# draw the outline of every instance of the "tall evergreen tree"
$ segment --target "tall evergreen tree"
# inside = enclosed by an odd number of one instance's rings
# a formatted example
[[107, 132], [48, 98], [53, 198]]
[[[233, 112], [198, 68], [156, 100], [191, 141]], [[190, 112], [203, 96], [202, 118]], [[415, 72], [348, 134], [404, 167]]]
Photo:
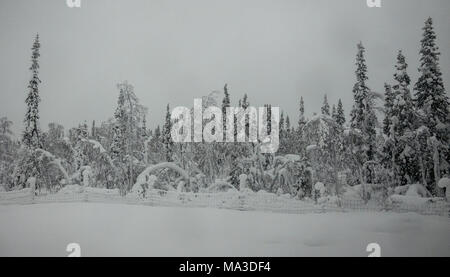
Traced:
[[392, 128], [393, 110], [395, 96], [393, 91], [392, 86], [385, 82], [384, 87], [385, 92], [384, 95], [384, 112], [383, 127], [384, 141], [381, 147], [380, 156], [381, 156], [380, 160], [383, 165], [388, 172], [394, 177], [393, 174], [395, 170], [394, 166], [394, 162], [392, 158], [394, 151], [394, 144]]
[[321, 111], [323, 115], [327, 115], [330, 116], [330, 107], [328, 102], [327, 95], [325, 95], [324, 98], [323, 104], [321, 110]]
[[127, 116], [125, 104], [125, 94], [123, 90], [119, 90], [119, 95], [116, 110], [114, 114], [115, 121], [113, 129], [113, 137], [111, 145], [111, 155], [114, 160], [121, 162], [123, 162], [127, 151], [126, 146], [126, 138], [127, 120]]
[[415, 117], [414, 106], [409, 87], [410, 83], [410, 78], [407, 72], [408, 63], [400, 50], [397, 57], [396, 72], [394, 76], [395, 83], [393, 87], [393, 91], [394, 101], [390, 112], [391, 126], [391, 139], [394, 143], [393, 156], [393, 165], [394, 171], [398, 184], [404, 184], [417, 181], [418, 175], [418, 170], [417, 157], [414, 150], [415, 140], [413, 133], [415, 129], [416, 120]]
[[13, 139], [13, 133], [11, 129], [13, 122], [9, 120], [5, 117], [0, 118], [0, 119], [0, 187], [3, 183], [3, 185], [7, 186], [7, 184], [11, 184], [13, 180], [14, 165], [14, 161], [16, 158], [17, 145]]
[[285, 116], [283, 111], [282, 111], [280, 116], [279, 125], [279, 143], [280, 143], [278, 151], [279, 154], [286, 154], [288, 149], [286, 148], [288, 147], [287, 144], [288, 133], [286, 127], [286, 121]]
[[436, 185], [441, 176], [441, 171], [449, 173], [450, 169], [450, 152], [449, 145], [450, 143], [449, 100], [446, 94], [439, 62], [440, 51], [436, 43], [436, 35], [434, 30], [432, 18], [428, 18], [423, 29], [423, 37], [421, 41], [420, 60], [419, 70], [420, 76], [414, 87], [415, 93], [416, 107], [420, 116], [422, 126], [426, 126], [428, 130], [427, 148], [429, 153], [432, 153], [428, 159], [425, 159], [426, 169], [433, 168], [428, 176], [434, 176], [430, 179], [429, 188], [438, 194], [441, 192]]
[[291, 128], [290, 119], [288, 115], [287, 114], [286, 121], [286, 132], [289, 134], [291, 132]]
[[140, 126], [143, 116], [148, 112], [146, 108], [139, 104], [139, 100], [134, 92], [134, 86], [125, 81], [117, 85], [119, 92], [118, 102], [114, 117], [115, 117], [114, 127], [113, 141], [111, 145], [111, 155], [115, 162], [117, 167], [123, 171], [119, 174], [122, 180], [117, 180], [121, 185], [121, 193], [126, 193], [126, 191], [130, 190], [137, 176], [134, 168], [135, 166], [135, 161], [143, 158], [143, 145], [139, 135]]
[[163, 130], [163, 144], [164, 144], [166, 160], [168, 161], [172, 161], [172, 159], [173, 143], [171, 135], [172, 124], [171, 117], [170, 106], [168, 103], [166, 110], [165, 125], [164, 123]]
[[392, 86], [386, 83], [384, 85], [385, 90], [384, 103], [384, 110], [385, 116], [383, 122], [383, 133], [387, 136], [389, 136], [391, 131], [392, 117], [392, 109], [394, 102], [394, 94], [392, 90]]
[[285, 124], [284, 113], [282, 110], [279, 123], [279, 133], [280, 141], [283, 137], [284, 139], [286, 129], [285, 128]]
[[[244, 96], [240, 102], [240, 107], [243, 107], [241, 108], [246, 109], [251, 106], [250, 105], [247, 94], [244, 94]], [[246, 138], [249, 138], [250, 130], [250, 125], [249, 118], [250, 117], [246, 116], [245, 121], [245, 132]], [[235, 132], [237, 132], [237, 129], [235, 129]]]
[[305, 110], [303, 97], [300, 98], [299, 111], [299, 121], [298, 126], [301, 130], [306, 122], [305, 117]]
[[345, 123], [346, 122], [344, 108], [343, 110], [343, 105], [341, 99], [339, 99], [336, 114], [336, 123], [341, 126], [343, 126]]
[[360, 159], [361, 163], [373, 160], [375, 156], [376, 148], [375, 141], [376, 143], [376, 129], [375, 129], [377, 120], [374, 108], [374, 95], [367, 85], [368, 77], [367, 67], [365, 57], [365, 49], [362, 43], [357, 44], [358, 51], [356, 61], [357, 68], [355, 73], [357, 81], [353, 88], [354, 104], [351, 114], [351, 127], [360, 130], [362, 134], [362, 140], [357, 147], [362, 151]]
[[305, 112], [304, 102], [303, 97], [300, 98], [299, 107], [299, 117], [298, 124], [297, 128], [293, 127], [292, 128], [292, 135], [291, 135], [293, 143], [292, 144], [291, 152], [294, 153], [301, 154], [305, 154], [303, 153], [305, 146], [305, 142], [303, 136], [303, 129], [306, 123]]
[[265, 104], [264, 106], [266, 110], [267, 126], [267, 135], [270, 135], [271, 133], [271, 125], [272, 127], [271, 123], [272, 117], [271, 110], [272, 106], [269, 104]]
[[93, 120], [91, 130], [91, 137], [94, 139], [96, 139], [96, 129], [95, 120]]
[[394, 101], [392, 109], [392, 116], [396, 117], [396, 122], [393, 122], [395, 132], [397, 137], [402, 136], [408, 131], [413, 131], [415, 122], [414, 113], [414, 106], [411, 95], [409, 87], [410, 83], [410, 78], [407, 72], [407, 68], [408, 66], [405, 57], [400, 50], [397, 57], [396, 73], [394, 75], [394, 79], [396, 82], [393, 87]]
[[155, 128], [154, 135], [156, 138], [162, 137], [161, 136], [161, 132], [160, 125], [159, 125]]
[[428, 18], [423, 29], [423, 37], [421, 41], [420, 58], [420, 64], [419, 68], [420, 76], [414, 87], [416, 99], [416, 106], [425, 116], [424, 124], [428, 127], [432, 135], [436, 135], [439, 140], [444, 143], [448, 143], [448, 138], [449, 134], [445, 131], [444, 124], [447, 123], [449, 111], [449, 100], [446, 94], [439, 64], [439, 58], [440, 54], [438, 46], [436, 44], [436, 35], [434, 30], [432, 18]]
[[147, 125], [146, 116], [144, 115], [142, 122], [141, 132], [141, 136], [144, 138], [147, 138], [149, 134], [147, 129]]
[[88, 126], [86, 122], [79, 124], [78, 128], [76, 128], [76, 139], [74, 149], [75, 158], [76, 166], [77, 170], [78, 170], [83, 166], [87, 164], [87, 157], [85, 151], [85, 145], [86, 147], [85, 140], [89, 138]]
[[333, 104], [332, 109], [331, 115], [334, 120], [336, 121], [337, 117], [337, 114], [336, 105]]
[[39, 84], [42, 82], [39, 78], [39, 65], [40, 49], [41, 45], [39, 39], [39, 35], [36, 35], [36, 37], [32, 47], [32, 58], [31, 56], [32, 64], [30, 69], [32, 76], [28, 86], [29, 91], [28, 95], [26, 99], [27, 109], [24, 121], [25, 125], [25, 129], [22, 140], [24, 144], [31, 149], [42, 148], [42, 143], [40, 138], [41, 132], [39, 125], [39, 104], [41, 100], [39, 94]]
[[357, 81], [353, 89], [354, 104], [353, 109], [351, 113], [351, 126], [358, 129], [362, 130], [364, 124], [366, 112], [367, 100], [369, 98], [370, 90], [366, 83], [368, 79], [367, 67], [365, 57], [365, 49], [362, 43], [357, 44], [358, 51], [356, 61], [357, 70], [355, 71]]
[[226, 109], [230, 107], [230, 102], [231, 104], [230, 97], [228, 90], [228, 86], [229, 85], [225, 84], [224, 89], [224, 97], [222, 102], [222, 106], [223, 124], [223, 138], [224, 142], [226, 139], [227, 123], [226, 125], [227, 116]]
[[248, 95], [246, 94], [244, 94], [244, 96], [241, 102], [239, 103], [241, 103], [241, 107], [245, 109], [247, 109], [250, 105], [248, 99]]

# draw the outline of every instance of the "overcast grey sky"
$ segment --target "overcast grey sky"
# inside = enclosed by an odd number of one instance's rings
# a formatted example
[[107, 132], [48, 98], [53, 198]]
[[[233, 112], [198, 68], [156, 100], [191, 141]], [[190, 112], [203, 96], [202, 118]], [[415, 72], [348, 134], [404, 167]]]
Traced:
[[233, 104], [246, 92], [253, 107], [268, 103], [280, 107], [291, 115], [292, 121], [297, 121], [299, 98], [304, 96], [307, 115], [319, 112], [324, 93], [328, 94], [331, 104], [342, 98], [347, 114], [352, 104], [352, 88], [355, 81], [354, 68], [357, 43], [361, 40], [366, 47], [371, 88], [381, 92], [385, 81], [391, 82], [398, 49], [403, 49], [410, 66], [409, 72], [414, 82], [417, 77], [418, 53], [424, 20], [429, 16], [433, 16], [441, 53], [441, 65], [447, 90], [450, 90], [450, 0], [382, 0], [383, 8], [368, 8], [365, 0], [140, 0], [82, 0], [82, 8], [69, 9], [64, 0], [0, 0], [0, 116], [7, 116], [14, 121], [16, 133], [22, 129], [31, 53], [30, 49], [36, 32], [41, 35], [41, 125], [46, 129], [48, 122], [59, 122], [70, 128], [84, 121], [102, 121], [113, 115], [118, 93], [115, 84], [126, 79], [135, 86], [135, 91], [143, 104], [149, 108], [149, 123], [153, 127], [163, 121], [165, 105], [170, 102], [172, 106], [192, 106], [194, 98], [222, 88], [228, 82]]

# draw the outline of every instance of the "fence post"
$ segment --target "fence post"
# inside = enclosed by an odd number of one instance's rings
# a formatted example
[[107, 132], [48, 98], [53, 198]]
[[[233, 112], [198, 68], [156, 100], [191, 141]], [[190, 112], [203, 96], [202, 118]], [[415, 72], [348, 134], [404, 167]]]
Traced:
[[238, 210], [243, 211], [245, 211], [245, 194], [241, 192], [239, 196], [239, 203]]
[[[153, 200], [152, 189], [148, 188], [146, 191], [145, 189], [142, 195], [142, 201], [145, 202], [146, 202], [146, 199], [149, 206], [154, 206], [153, 202], [154, 202]], [[139, 197], [138, 196], [137, 201], [139, 201]]]
[[30, 200], [31, 204], [34, 204], [35, 196], [36, 183], [36, 179], [35, 177], [31, 177], [26, 181], [29, 183], [30, 189], [31, 198]]
[[87, 186], [84, 185], [81, 193], [82, 193], [83, 200], [84, 202], [88, 202], [88, 195]]

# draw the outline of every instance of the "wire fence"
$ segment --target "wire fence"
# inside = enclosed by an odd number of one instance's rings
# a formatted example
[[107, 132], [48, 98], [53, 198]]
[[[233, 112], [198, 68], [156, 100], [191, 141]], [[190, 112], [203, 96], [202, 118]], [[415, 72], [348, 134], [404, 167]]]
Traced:
[[374, 201], [366, 202], [360, 199], [341, 197], [330, 198], [322, 203], [311, 200], [300, 200], [284, 195], [278, 195], [269, 193], [235, 192], [201, 193], [189, 193], [173, 191], [150, 190], [143, 194], [132, 193], [122, 196], [116, 191], [111, 191], [89, 188], [83, 191], [76, 192], [36, 195], [30, 188], [18, 191], [0, 193], [0, 205], [20, 205], [54, 203], [74, 203], [83, 202], [100, 203], [144, 205], [162, 207], [216, 208], [243, 211], [256, 211], [303, 214], [310, 213], [345, 212], [357, 211], [364, 212], [371, 212], [390, 211], [403, 213], [408, 212], [413, 212], [425, 215], [437, 215], [450, 217], [450, 204], [443, 199], [437, 198], [410, 203], [406, 202]]

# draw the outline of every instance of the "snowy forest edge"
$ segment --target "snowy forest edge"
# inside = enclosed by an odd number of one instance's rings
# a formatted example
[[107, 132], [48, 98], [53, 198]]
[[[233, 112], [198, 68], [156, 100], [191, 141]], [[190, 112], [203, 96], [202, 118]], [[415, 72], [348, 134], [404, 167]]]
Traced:
[[[340, 196], [350, 187], [359, 187], [360, 197], [365, 200], [375, 197], [386, 199], [394, 194], [424, 197], [442, 197], [449, 193], [450, 177], [450, 105], [444, 86], [439, 60], [440, 55], [432, 22], [431, 17], [425, 21], [419, 55], [419, 78], [414, 82], [409, 78], [407, 60], [400, 49], [398, 53], [392, 81], [386, 83], [384, 95], [373, 91], [367, 85], [369, 72], [365, 57], [366, 52], [362, 43], [357, 44], [356, 67], [356, 82], [353, 88], [354, 104], [347, 120], [341, 100], [330, 106], [326, 94], [319, 113], [310, 118], [304, 117], [304, 97], [299, 98], [299, 122], [293, 124], [287, 114], [281, 113], [278, 127], [280, 146], [276, 154], [260, 153], [260, 143], [174, 143], [170, 133], [174, 122], [168, 105], [164, 124], [151, 131], [146, 125], [147, 107], [141, 104], [130, 83], [124, 82], [117, 85], [119, 95], [113, 118], [98, 125], [94, 120], [90, 126], [85, 122], [66, 131], [63, 125], [50, 123], [46, 132], [41, 129], [39, 112], [40, 94], [39, 64], [41, 43], [38, 34], [33, 44], [30, 69], [31, 73], [26, 100], [27, 111], [24, 120], [24, 130], [19, 140], [14, 137], [11, 130], [12, 122], [5, 117], [0, 119], [0, 190], [13, 191], [36, 185], [36, 193], [55, 193], [69, 185], [79, 184], [84, 186], [119, 190], [122, 196], [134, 190], [144, 193], [151, 189], [167, 191], [209, 192], [231, 190], [265, 191], [271, 193], [288, 194], [297, 199], [314, 199], [326, 195]], [[226, 84], [222, 92], [214, 92], [203, 98], [206, 106], [217, 106], [225, 112], [230, 105], [230, 92]], [[238, 105], [246, 110], [251, 104], [245, 94]], [[269, 112], [272, 105], [266, 104]]]

